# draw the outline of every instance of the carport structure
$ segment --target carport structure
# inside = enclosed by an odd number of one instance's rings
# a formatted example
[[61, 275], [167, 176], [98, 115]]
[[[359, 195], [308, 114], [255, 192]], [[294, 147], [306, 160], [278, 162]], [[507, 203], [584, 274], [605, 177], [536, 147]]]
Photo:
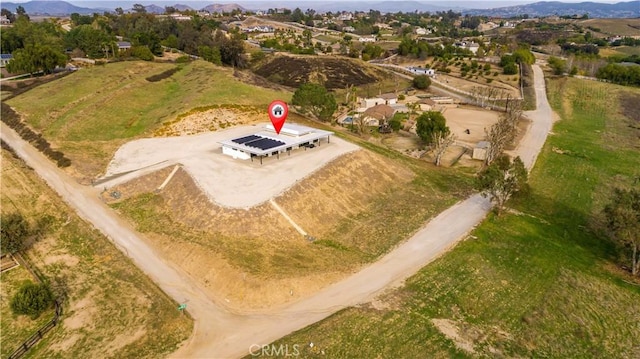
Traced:
[[275, 130], [272, 124], [264, 125], [264, 130], [253, 134], [219, 142], [222, 146], [222, 150], [223, 154], [236, 158], [245, 160], [259, 157], [262, 165], [264, 157], [275, 156], [279, 159], [281, 153], [287, 152], [290, 156], [291, 151], [301, 148], [312, 148], [320, 145], [324, 138], [329, 144], [332, 132], [297, 124], [285, 124], [278, 135]]

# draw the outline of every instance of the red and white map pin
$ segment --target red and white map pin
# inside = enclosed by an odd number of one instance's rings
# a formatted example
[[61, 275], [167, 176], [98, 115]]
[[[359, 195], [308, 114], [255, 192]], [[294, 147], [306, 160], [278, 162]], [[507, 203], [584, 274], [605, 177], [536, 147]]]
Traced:
[[275, 100], [269, 105], [268, 109], [269, 117], [277, 134], [279, 134], [286, 120], [288, 113], [288, 107], [286, 103], [280, 100]]

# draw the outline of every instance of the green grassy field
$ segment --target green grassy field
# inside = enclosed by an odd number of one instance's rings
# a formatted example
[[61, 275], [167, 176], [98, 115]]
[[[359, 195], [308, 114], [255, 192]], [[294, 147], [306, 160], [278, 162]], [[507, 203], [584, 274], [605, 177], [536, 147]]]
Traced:
[[372, 304], [344, 310], [318, 323], [277, 341], [275, 345], [300, 345], [301, 357], [366, 358], [477, 357], [637, 358], [640, 354], [640, 285], [616, 266], [614, 247], [592, 227], [614, 186], [630, 185], [640, 169], [638, 134], [628, 127], [630, 120], [620, 113], [617, 101], [622, 94], [640, 96], [640, 90], [573, 79], [558, 79], [548, 83], [550, 102], [564, 120], [557, 123], [540, 156], [531, 177], [532, 192], [529, 198], [511, 202], [512, 211], [500, 217], [490, 216], [472, 234], [470, 238], [408, 280], [405, 287], [388, 293]]
[[[27, 357], [43, 358], [155, 358], [168, 355], [192, 333], [192, 318], [177, 311], [177, 303], [165, 295], [158, 287], [106, 238], [78, 217], [22, 162], [14, 158], [2, 149], [2, 188], [1, 197], [3, 213], [19, 212], [31, 223], [44, 220], [47, 224], [40, 239], [24, 254], [35, 269], [42, 274], [53, 290], [64, 298], [61, 323], [53, 329], [34, 347], [28, 352]], [[1, 356], [6, 357], [43, 324], [53, 317], [51, 310], [34, 321], [24, 316], [15, 316], [9, 313], [8, 302], [11, 294], [21, 282], [31, 278], [22, 267], [2, 274], [0, 314], [1, 340]]]
[[584, 27], [592, 27], [600, 30], [600, 32], [607, 35], [634, 36], [640, 35], [640, 19], [634, 18], [626, 18], [622, 19], [590, 19], [578, 22]]
[[[181, 65], [135, 61], [131, 62], [121, 62], [83, 69], [69, 76], [40, 86], [7, 101], [32, 126], [66, 154], [77, 164], [88, 161], [103, 169], [113, 153], [126, 140], [152, 133], [164, 122], [169, 121], [194, 108], [216, 105], [242, 105], [265, 106], [276, 98], [289, 101], [291, 94], [246, 84], [233, 76], [233, 70], [216, 66], [204, 61], [196, 61], [185, 65]], [[168, 78], [154, 82], [147, 81], [148, 77], [159, 74], [178, 67], [178, 71]]]

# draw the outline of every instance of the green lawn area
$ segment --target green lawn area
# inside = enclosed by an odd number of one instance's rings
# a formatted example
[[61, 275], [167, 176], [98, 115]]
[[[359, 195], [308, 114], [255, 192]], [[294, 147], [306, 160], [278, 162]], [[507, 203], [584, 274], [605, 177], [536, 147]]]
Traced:
[[640, 169], [638, 134], [628, 127], [630, 121], [619, 112], [618, 99], [624, 92], [640, 96], [640, 90], [570, 78], [551, 80], [548, 84], [550, 102], [563, 119], [556, 124], [531, 175], [532, 192], [530, 198], [511, 201], [512, 211], [499, 217], [491, 215], [473, 232], [470, 238], [408, 280], [405, 287], [388, 293], [372, 304], [344, 310], [322, 321], [279, 340], [274, 345], [300, 345], [301, 357], [370, 358], [475, 357], [631, 358], [640, 356], [640, 286], [616, 265], [614, 247], [593, 226], [613, 187], [630, 185]]
[[622, 46], [618, 47], [616, 47], [612, 48], [619, 52], [628, 55], [640, 55], [640, 46]]
[[[266, 105], [275, 98], [289, 99], [290, 94], [248, 85], [233, 77], [232, 69], [215, 66], [205, 61], [197, 61], [184, 65], [132, 61], [109, 64], [80, 70], [72, 75], [38, 87], [7, 102], [19, 112], [25, 115], [28, 122], [53, 140], [88, 141], [100, 141], [136, 137], [150, 132], [160, 124], [194, 108], [221, 104], [238, 105]], [[167, 79], [151, 82], [145, 79], [176, 67], [180, 69]]]

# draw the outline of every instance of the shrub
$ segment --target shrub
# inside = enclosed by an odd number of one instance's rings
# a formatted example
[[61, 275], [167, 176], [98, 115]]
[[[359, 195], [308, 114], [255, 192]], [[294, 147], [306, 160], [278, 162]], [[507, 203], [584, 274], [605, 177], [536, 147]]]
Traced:
[[175, 62], [178, 63], [186, 63], [190, 62], [190, 60], [189, 56], [185, 55], [184, 55], [177, 58], [176, 58]]
[[394, 117], [389, 122], [389, 124], [393, 131], [399, 131], [402, 126], [401, 122], [398, 118]]
[[518, 72], [518, 68], [516, 64], [514, 63], [510, 63], [505, 66], [504, 65], [503, 72], [504, 74], [509, 75], [517, 74]]
[[0, 229], [1, 233], [0, 250], [3, 254], [8, 253], [15, 253], [25, 249], [25, 241], [31, 232], [28, 223], [20, 213], [16, 212], [8, 214], [3, 213], [0, 220], [1, 224]]
[[145, 61], [151, 61], [155, 58], [152, 52], [148, 47], [144, 46], [133, 46], [131, 52], [132, 50], [132, 56]]
[[418, 89], [426, 89], [431, 85], [431, 81], [428, 76], [424, 75], [418, 75], [420, 76], [416, 76], [413, 80], [413, 86]]
[[48, 287], [44, 284], [35, 284], [31, 282], [28, 282], [20, 287], [18, 291], [11, 300], [10, 305], [12, 311], [16, 314], [21, 314], [28, 315], [33, 319], [37, 318], [40, 314], [50, 308], [53, 303], [54, 299], [52, 294]]

